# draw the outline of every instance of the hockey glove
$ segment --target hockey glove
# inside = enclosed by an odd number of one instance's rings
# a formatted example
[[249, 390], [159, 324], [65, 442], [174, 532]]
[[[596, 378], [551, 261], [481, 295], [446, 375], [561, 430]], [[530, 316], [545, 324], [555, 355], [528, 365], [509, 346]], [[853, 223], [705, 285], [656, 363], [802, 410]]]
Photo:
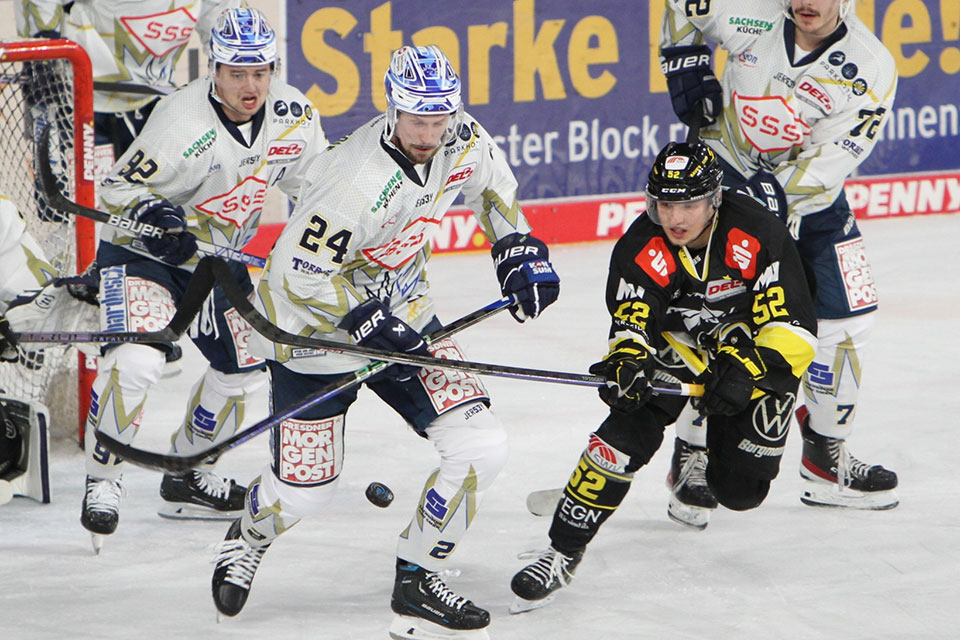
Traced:
[[761, 169], [737, 190], [754, 198], [786, 223], [787, 217], [787, 200], [785, 192], [779, 182], [773, 174]]
[[6, 318], [0, 315], [0, 361], [9, 362], [17, 362], [19, 358], [17, 347], [17, 343], [12, 331]]
[[[386, 304], [378, 299], [371, 299], [364, 302], [350, 312], [341, 320], [339, 327], [349, 333], [354, 342], [362, 346], [391, 351], [427, 356], [431, 355], [421, 335], [414, 329], [392, 314]], [[411, 379], [421, 369], [418, 365], [394, 363], [391, 367], [385, 369], [382, 375], [388, 378], [402, 382]]]
[[519, 304], [510, 308], [511, 315], [519, 322], [537, 318], [544, 309], [557, 300], [559, 295], [560, 281], [549, 260], [549, 251], [544, 243], [531, 235], [515, 233], [500, 239], [492, 248], [492, 254], [501, 290], [504, 296], [516, 296]]
[[698, 381], [705, 386], [703, 396], [693, 399], [692, 405], [702, 415], [734, 415], [747, 408], [757, 383], [766, 376], [766, 367], [747, 326], [741, 323], [721, 325], [708, 334], [701, 336], [700, 343], [710, 355], [708, 368], [699, 376]]
[[182, 265], [196, 253], [197, 247], [196, 237], [186, 230], [186, 218], [182, 207], [176, 206], [165, 200], [160, 199], [140, 202], [132, 208], [133, 216], [137, 221], [160, 228], [166, 231], [161, 237], [144, 237], [140, 239], [143, 245], [151, 254], [172, 265]]
[[661, 50], [661, 69], [667, 79], [668, 89], [673, 109], [679, 120], [689, 126], [693, 121], [694, 110], [698, 102], [703, 101], [704, 118], [703, 125], [714, 124], [722, 108], [722, 88], [712, 69], [710, 60], [712, 51], [705, 45], [667, 47]]
[[626, 413], [632, 412], [644, 405], [652, 395], [650, 380], [654, 373], [654, 362], [645, 344], [633, 339], [624, 339], [614, 344], [606, 357], [589, 368], [589, 373], [606, 378], [606, 384], [597, 390], [602, 401], [613, 409]]

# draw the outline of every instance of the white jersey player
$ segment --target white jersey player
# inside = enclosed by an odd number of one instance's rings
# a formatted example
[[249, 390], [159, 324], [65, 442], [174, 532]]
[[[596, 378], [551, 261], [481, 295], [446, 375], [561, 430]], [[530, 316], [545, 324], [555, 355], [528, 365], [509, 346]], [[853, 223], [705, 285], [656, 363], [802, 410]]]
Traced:
[[[802, 255], [816, 275], [819, 348], [803, 382], [806, 403], [796, 412], [804, 440], [801, 474], [807, 481], [802, 499], [805, 504], [884, 509], [896, 506], [896, 474], [878, 465], [868, 465], [851, 456], [844, 445], [851, 430], [859, 393], [863, 354], [877, 305], [876, 291], [859, 230], [843, 192], [844, 179], [873, 151], [882, 122], [892, 107], [898, 77], [892, 56], [851, 10], [852, 0], [711, 0], [696, 3], [668, 0], [661, 33], [661, 58], [675, 112], [688, 124], [700, 100], [710, 121], [699, 134], [723, 161], [725, 187], [741, 188], [762, 200], [787, 223]], [[704, 509], [717, 506], [702, 481], [703, 426], [681, 420], [670, 481], [674, 495], [669, 512], [674, 519], [689, 523], [684, 503], [693, 503], [702, 527], [706, 524]], [[729, 53], [720, 83], [712, 76], [706, 39], [717, 43]]]
[[91, 58], [94, 82], [134, 85], [134, 91], [94, 90], [95, 128], [97, 151], [95, 159], [98, 175], [104, 175], [141, 130], [158, 97], [175, 89], [174, 69], [196, 31], [204, 50], [208, 49], [210, 29], [222, 11], [242, 6], [241, 0], [14, 0], [18, 34], [23, 37], [64, 37], [80, 44]]
[[[512, 311], [520, 322], [534, 318], [559, 295], [559, 280], [548, 260], [548, 248], [533, 236], [517, 201], [517, 183], [501, 150], [478, 122], [462, 110], [459, 79], [445, 55], [436, 47], [405, 47], [395, 52], [385, 78], [388, 110], [334, 145], [311, 165], [297, 210], [278, 240], [257, 292], [256, 305], [274, 323], [289, 332], [399, 351], [428, 354], [423, 338], [439, 329], [425, 272], [433, 234], [458, 195], [473, 209], [490, 243], [503, 293], [518, 296], [520, 306]], [[432, 442], [441, 456], [440, 467], [427, 478], [416, 513], [399, 538], [392, 608], [399, 616], [391, 628], [392, 638], [423, 638], [423, 627], [443, 627], [443, 637], [486, 638], [489, 613], [448, 589], [439, 572], [473, 520], [480, 499], [507, 460], [506, 432], [490, 408], [486, 392], [477, 377], [395, 364], [367, 381], [369, 388], [407, 420], [416, 433]], [[237, 615], [244, 605], [256, 569], [270, 542], [300, 519], [321, 512], [332, 500], [344, 462], [344, 429], [347, 410], [358, 395], [355, 386], [282, 422], [274, 431], [274, 461], [249, 487], [246, 511], [228, 531], [213, 579], [213, 598], [220, 614]], [[269, 360], [275, 411], [301, 403], [306, 396], [370, 361], [347, 356], [291, 350], [254, 336], [250, 351]], [[447, 338], [428, 346], [435, 355], [462, 359], [457, 343]]]
[[[102, 185], [101, 200], [110, 211], [167, 230], [162, 238], [143, 239], [134, 247], [131, 237], [105, 227], [99, 249], [101, 324], [105, 331], [152, 331], [164, 327], [180, 304], [194, 265], [197, 239], [239, 249], [255, 235], [267, 188], [276, 185], [292, 198], [300, 186], [308, 161], [327, 146], [318, 118], [301, 92], [273, 78], [278, 63], [276, 35], [257, 10], [233, 9], [222, 14], [212, 32], [210, 73], [161, 101], [145, 127]], [[111, 534], [117, 527], [122, 461], [98, 445], [93, 430], [101, 430], [123, 442], [131, 442], [138, 430], [148, 389], [159, 379], [167, 346], [125, 343], [108, 350], [100, 360], [98, 376], [93, 385], [86, 444], [87, 488], [81, 523], [95, 535]], [[173, 451], [195, 451], [230, 436], [242, 420], [245, 396], [264, 382], [263, 361], [251, 355], [245, 344], [252, 329], [216, 289], [189, 335], [210, 365], [190, 396], [185, 420], [172, 439]], [[244, 489], [204, 470], [180, 476], [165, 475], [161, 484], [162, 516], [234, 518], [243, 504]], [[231, 263], [235, 275], [250, 293], [253, 289], [244, 264]]]

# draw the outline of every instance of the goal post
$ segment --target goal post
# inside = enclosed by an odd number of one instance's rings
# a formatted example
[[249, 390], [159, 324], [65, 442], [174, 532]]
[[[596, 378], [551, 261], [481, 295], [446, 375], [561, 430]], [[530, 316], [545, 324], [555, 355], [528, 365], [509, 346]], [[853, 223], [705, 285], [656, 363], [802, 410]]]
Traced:
[[[62, 192], [71, 200], [85, 206], [95, 207], [93, 82], [90, 58], [81, 46], [66, 39], [43, 40], [32, 39], [0, 43], [0, 190], [14, 203], [26, 222], [27, 230], [41, 246], [47, 259], [62, 277], [83, 272], [94, 259], [96, 252], [96, 234], [94, 222], [53, 209], [48, 205], [40, 187], [36, 148], [44, 131], [48, 131], [51, 164]], [[50, 409], [52, 435], [59, 438], [78, 438], [82, 448], [84, 425], [90, 401], [90, 389], [96, 374], [96, 358], [86, 356], [73, 347], [56, 345], [35, 350], [21, 350], [19, 363], [0, 365], [0, 389], [12, 397], [40, 402]]]

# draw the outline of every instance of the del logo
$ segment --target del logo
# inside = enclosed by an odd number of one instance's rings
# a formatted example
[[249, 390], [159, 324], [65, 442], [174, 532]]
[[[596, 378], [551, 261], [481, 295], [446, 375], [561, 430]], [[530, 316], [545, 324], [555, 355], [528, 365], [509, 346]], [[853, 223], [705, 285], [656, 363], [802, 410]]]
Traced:
[[472, 176], [474, 170], [472, 164], [460, 169], [451, 174], [447, 179], [444, 187], [448, 188], [452, 186], [465, 181]]
[[281, 162], [288, 162], [296, 160], [305, 150], [305, 142], [300, 140], [274, 140], [269, 143], [267, 153], [267, 164], [273, 164]]
[[258, 178], [252, 176], [245, 179], [227, 193], [211, 198], [196, 206], [196, 209], [209, 215], [234, 224], [238, 229], [243, 227], [247, 220], [253, 215], [261, 211], [264, 203], [267, 189], [266, 182]]
[[714, 302], [725, 299], [745, 290], [745, 284], [740, 280], [716, 280], [708, 282], [706, 289], [705, 297], [708, 302]]
[[823, 113], [828, 114], [832, 111], [833, 106], [832, 101], [824, 88], [817, 81], [807, 78], [803, 78], [796, 87], [795, 92], [799, 98], [819, 108]]
[[793, 109], [786, 99], [779, 96], [755, 97], [746, 97], [733, 93], [733, 101], [741, 131], [754, 148], [763, 153], [783, 151], [802, 144], [811, 133], [810, 127]]
[[745, 279], [750, 280], [755, 276], [757, 267], [757, 256], [760, 249], [760, 242], [754, 237], [737, 228], [733, 228], [727, 236], [727, 243], [725, 253], [725, 263], [728, 267], [739, 270]]
[[121, 17], [120, 21], [131, 35], [142, 45], [145, 50], [157, 58], [161, 58], [173, 50], [180, 47], [188, 42], [197, 19], [183, 7], [167, 12], [136, 17]]
[[666, 286], [669, 282], [670, 275], [675, 271], [676, 263], [663, 238], [659, 237], [653, 237], [634, 259], [637, 265], [660, 286]]

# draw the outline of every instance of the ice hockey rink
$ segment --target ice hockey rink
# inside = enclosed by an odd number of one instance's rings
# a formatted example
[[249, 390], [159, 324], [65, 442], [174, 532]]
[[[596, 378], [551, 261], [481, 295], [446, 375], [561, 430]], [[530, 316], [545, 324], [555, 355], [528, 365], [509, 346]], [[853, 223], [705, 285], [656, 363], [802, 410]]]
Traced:
[[[490, 637], [496, 640], [603, 638], [607, 640], [679, 638], [914, 639], [956, 637], [960, 619], [960, 482], [958, 476], [960, 393], [960, 284], [960, 215], [936, 215], [862, 222], [882, 306], [865, 369], [864, 390], [850, 449], [857, 456], [899, 472], [901, 505], [884, 513], [809, 508], [800, 504], [800, 440], [794, 427], [781, 470], [764, 505], [749, 513], [718, 510], [703, 533], [683, 528], [666, 518], [667, 492], [664, 485], [674, 435], [668, 430], [659, 455], [637, 474], [630, 494], [588, 549], [574, 582], [546, 609], [509, 616], [510, 578], [523, 564], [517, 553], [546, 547], [549, 519], [530, 516], [523, 503], [529, 491], [561, 486], [605, 411], [594, 389], [485, 377], [494, 407], [511, 434], [512, 455], [451, 565], [462, 573], [447, 584], [491, 611]], [[159, 474], [128, 466], [119, 527], [97, 558], [79, 521], [84, 471], [81, 451], [61, 442], [54, 446], [51, 477], [53, 503], [44, 506], [19, 497], [0, 509], [0, 639], [208, 638], [386, 639], [397, 533], [408, 523], [424, 479], [437, 462], [435, 451], [365, 390], [349, 415], [345, 467], [338, 497], [325, 517], [303, 522], [276, 541], [264, 558], [245, 609], [238, 617], [218, 623], [210, 594], [213, 548], [227, 530], [226, 522], [167, 521], [157, 517]], [[539, 320], [521, 326], [504, 313], [460, 334], [459, 340], [471, 360], [582, 372], [604, 353], [607, 325], [602, 293], [611, 243], [554, 247], [552, 259], [562, 279], [561, 299]], [[489, 255], [436, 256], [429, 269], [442, 320], [450, 321], [499, 297]], [[184, 373], [164, 381], [152, 394], [138, 444], [164, 451], [203, 361], [185, 344]], [[219, 470], [247, 483], [267, 462], [267, 438], [262, 436], [224, 455]], [[366, 501], [362, 491], [374, 479], [388, 484], [397, 496], [391, 507], [380, 510]], [[252, 399], [248, 422], [265, 416], [265, 393]]]

